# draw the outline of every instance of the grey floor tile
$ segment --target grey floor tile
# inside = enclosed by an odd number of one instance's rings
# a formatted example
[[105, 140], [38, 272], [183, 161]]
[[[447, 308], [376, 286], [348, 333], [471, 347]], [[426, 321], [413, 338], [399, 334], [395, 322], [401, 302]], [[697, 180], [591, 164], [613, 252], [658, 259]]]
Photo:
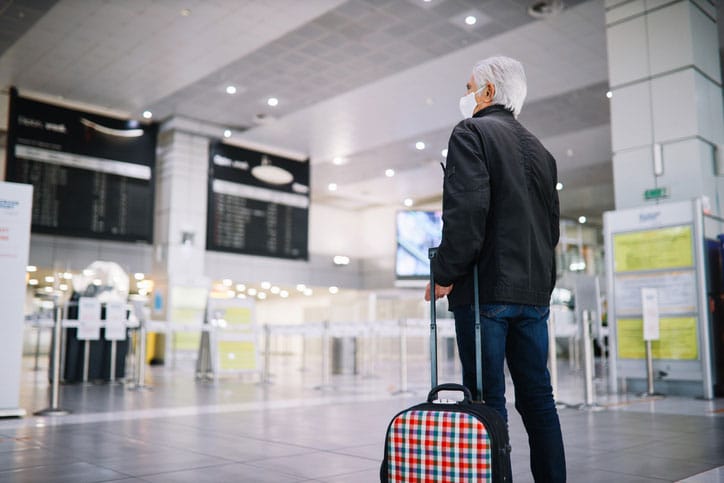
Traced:
[[93, 461], [98, 465], [134, 476], [139, 477], [160, 473], [214, 466], [228, 464], [229, 460], [176, 449], [166, 449], [139, 455], [135, 454], [131, 457], [119, 453], [115, 457], [107, 459], [98, 459]]
[[313, 479], [321, 479], [340, 474], [366, 470], [379, 469], [379, 462], [367, 459], [324, 452], [318, 452], [305, 455], [269, 459], [250, 463], [248, 464], [271, 471], [277, 471], [302, 478]]
[[720, 467], [698, 474], [692, 476], [681, 480], [679, 483], [720, 483], [724, 481], [724, 466], [720, 466]]
[[379, 468], [375, 469], [365, 470], [360, 472], [348, 473], [327, 477], [321, 479], [320, 481], [324, 483], [370, 483], [379, 481]]
[[269, 469], [264, 469], [244, 464], [235, 463], [226, 465], [208, 467], [182, 471], [170, 472], [144, 476], [143, 480], [150, 483], [211, 483], [234, 482], [277, 483], [296, 482], [300, 481], [300, 478], [282, 473]]
[[24, 468], [78, 462], [77, 458], [70, 458], [56, 454], [44, 448], [30, 447], [32, 448], [21, 448], [14, 451], [0, 453], [0, 470], [8, 470], [20, 468]]
[[22, 468], [0, 472], [0, 481], [7, 483], [23, 482], [66, 483], [70, 482], [77, 483], [91, 483], [124, 479], [128, 477], [127, 472], [126, 474], [83, 462], [76, 462], [74, 463], [60, 464], [41, 466]]
[[620, 451], [591, 457], [588, 468], [606, 471], [612, 471], [634, 476], [674, 480], [680, 479], [696, 473], [704, 469], [710, 469], [715, 465], [703, 464], [699, 462], [650, 456], [644, 457], [640, 454], [629, 451]]

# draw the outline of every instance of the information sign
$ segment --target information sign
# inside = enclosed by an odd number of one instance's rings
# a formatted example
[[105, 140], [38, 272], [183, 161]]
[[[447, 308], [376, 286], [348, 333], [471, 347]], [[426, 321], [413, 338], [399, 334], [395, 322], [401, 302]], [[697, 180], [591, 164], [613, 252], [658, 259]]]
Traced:
[[658, 294], [656, 289], [648, 288], [642, 288], [641, 291], [642, 309], [643, 315], [643, 338], [646, 342], [660, 339], [660, 326], [658, 300]]
[[105, 334], [105, 340], [126, 340], [126, 326], [125, 322], [126, 318], [126, 310], [125, 303], [118, 301], [113, 301], [106, 303]]
[[101, 305], [99, 300], [94, 297], [80, 297], [78, 301], [78, 316], [79, 326], [77, 336], [78, 340], [100, 340]]

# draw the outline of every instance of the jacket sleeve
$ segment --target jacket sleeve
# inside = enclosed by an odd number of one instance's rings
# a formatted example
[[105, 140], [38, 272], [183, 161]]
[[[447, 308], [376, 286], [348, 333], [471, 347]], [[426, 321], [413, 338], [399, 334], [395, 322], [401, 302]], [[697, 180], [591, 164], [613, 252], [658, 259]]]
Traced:
[[554, 174], [553, 193], [553, 199], [552, 208], [553, 212], [551, 215], [551, 235], [553, 251], [553, 258], [551, 279], [552, 281], [551, 286], [551, 290], [554, 288], [557, 280], [556, 255], [555, 250], [560, 238], [560, 216], [559, 199], [557, 187], [558, 180], [557, 175], [557, 169], [555, 160], [551, 155], [551, 161], [553, 165]]
[[442, 240], [436, 256], [431, 263], [437, 285], [449, 286], [470, 273], [472, 264], [479, 258], [485, 234], [485, 226], [490, 200], [490, 182], [487, 162], [485, 158], [481, 136], [464, 122], [454, 128], [449, 143], [443, 186], [443, 221]]

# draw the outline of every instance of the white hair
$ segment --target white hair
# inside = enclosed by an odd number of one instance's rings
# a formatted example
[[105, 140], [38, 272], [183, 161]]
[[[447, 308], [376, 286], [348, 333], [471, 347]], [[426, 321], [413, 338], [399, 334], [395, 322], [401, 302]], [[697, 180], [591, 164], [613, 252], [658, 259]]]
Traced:
[[494, 85], [495, 89], [493, 104], [500, 104], [511, 110], [516, 118], [520, 114], [527, 92], [527, 82], [523, 65], [517, 60], [502, 56], [495, 56], [479, 61], [473, 68], [473, 76], [479, 89], [483, 87], [489, 82]]

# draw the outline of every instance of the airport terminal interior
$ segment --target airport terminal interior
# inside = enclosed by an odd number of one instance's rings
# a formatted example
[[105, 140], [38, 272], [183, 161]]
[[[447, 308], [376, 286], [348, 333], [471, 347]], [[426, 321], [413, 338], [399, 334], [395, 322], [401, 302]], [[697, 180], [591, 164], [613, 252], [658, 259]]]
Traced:
[[[461, 118], [458, 104], [476, 62], [498, 54], [518, 59], [525, 68], [528, 94], [518, 119], [557, 160], [560, 221], [556, 279], [550, 302], [548, 366], [564, 438], [569, 483], [724, 482], [724, 25], [722, 0], [0, 0], [0, 473], [0, 482], [290, 482], [363, 483], [379, 481], [388, 426], [396, 413], [428, 399], [433, 359], [441, 382], [462, 382], [454, 323], [445, 298], [437, 301], [436, 357], [430, 355], [430, 306], [423, 297], [430, 273], [428, 251], [442, 237], [442, 186], [450, 134]], [[533, 482], [527, 433], [516, 410], [513, 383], [506, 369], [513, 482]]]

